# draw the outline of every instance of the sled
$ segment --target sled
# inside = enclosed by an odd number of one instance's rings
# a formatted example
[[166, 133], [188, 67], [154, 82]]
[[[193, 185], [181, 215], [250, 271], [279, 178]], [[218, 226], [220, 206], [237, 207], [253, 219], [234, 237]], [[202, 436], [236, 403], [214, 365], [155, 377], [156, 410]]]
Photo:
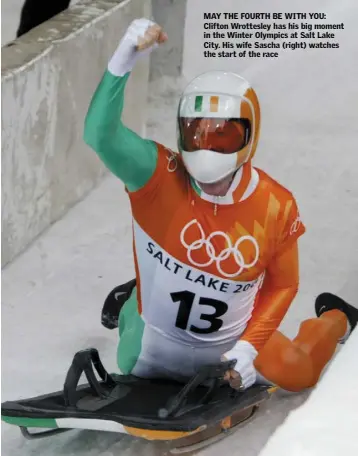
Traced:
[[[235, 366], [236, 361], [227, 361], [217, 365], [204, 366], [185, 384], [170, 380], [158, 379], [144, 379], [129, 375], [109, 374], [105, 369], [95, 348], [91, 348], [76, 353], [65, 380], [63, 390], [33, 398], [2, 403], [2, 420], [7, 423], [18, 426], [26, 439], [38, 439], [74, 429], [80, 429], [117, 432], [148, 440], [165, 442], [171, 454], [180, 454], [195, 451], [212, 444], [231, 433], [254, 417], [260, 405], [277, 389], [273, 386], [255, 385], [244, 391], [233, 390], [224, 379], [225, 372]], [[79, 385], [80, 378], [84, 372], [88, 383]], [[36, 433], [30, 431], [31, 427], [47, 429]]]

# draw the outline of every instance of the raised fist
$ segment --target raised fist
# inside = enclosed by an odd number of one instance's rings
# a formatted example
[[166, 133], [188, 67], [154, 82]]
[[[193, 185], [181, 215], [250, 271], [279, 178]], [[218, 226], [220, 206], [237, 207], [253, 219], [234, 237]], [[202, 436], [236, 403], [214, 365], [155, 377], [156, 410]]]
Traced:
[[129, 27], [126, 34], [127, 38], [130, 39], [135, 46], [137, 51], [142, 51], [147, 49], [156, 47], [159, 44], [165, 42], [168, 38], [166, 34], [160, 26], [149, 19], [141, 18], [142, 19], [137, 19], [132, 22]]
[[161, 43], [165, 42], [168, 38], [160, 26], [148, 19], [142, 18], [133, 21], [129, 26], [125, 34], [121, 40], [117, 49], [108, 64], [108, 68], [111, 73], [118, 76], [122, 76], [132, 70], [137, 60], [147, 55]]
[[164, 42], [168, 39], [167, 35], [159, 25], [153, 23], [153, 24], [148, 27], [145, 32], [143, 36], [138, 37], [137, 50], [143, 50], [148, 48], [156, 44], [160, 44]]

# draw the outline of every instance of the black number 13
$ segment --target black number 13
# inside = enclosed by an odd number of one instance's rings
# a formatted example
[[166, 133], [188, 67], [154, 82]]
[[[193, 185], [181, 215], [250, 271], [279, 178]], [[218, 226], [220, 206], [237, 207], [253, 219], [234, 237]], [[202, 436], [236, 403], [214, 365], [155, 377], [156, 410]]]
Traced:
[[[190, 331], [200, 334], [207, 334], [215, 332], [219, 330], [223, 324], [223, 322], [219, 317], [223, 316], [228, 311], [228, 305], [224, 302], [214, 299], [201, 297], [199, 300], [199, 305], [205, 305], [213, 307], [216, 311], [212, 314], [201, 314], [200, 319], [210, 322], [210, 326], [207, 328], [199, 328], [194, 325], [189, 326]], [[178, 302], [180, 303], [175, 326], [184, 330], [188, 330], [188, 322], [195, 297], [194, 293], [187, 291], [183, 291], [179, 292], [171, 293], [171, 297], [174, 302]]]

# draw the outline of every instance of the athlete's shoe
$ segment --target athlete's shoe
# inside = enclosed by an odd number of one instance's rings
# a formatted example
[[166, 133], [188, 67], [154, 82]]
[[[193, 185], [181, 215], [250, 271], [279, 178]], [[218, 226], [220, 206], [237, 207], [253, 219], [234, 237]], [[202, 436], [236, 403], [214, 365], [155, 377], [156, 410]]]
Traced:
[[118, 327], [118, 322], [119, 314], [122, 308], [125, 303], [130, 297], [133, 290], [136, 285], [136, 279], [132, 279], [132, 280], [124, 284], [118, 286], [113, 289], [109, 294], [105, 300], [101, 315], [101, 321], [102, 325], [108, 329], [113, 329]]
[[343, 312], [346, 316], [350, 325], [352, 333], [358, 322], [358, 309], [349, 304], [339, 297], [333, 294], [325, 292], [317, 296], [315, 304], [315, 309], [317, 317], [328, 311], [333, 310], [339, 310]]

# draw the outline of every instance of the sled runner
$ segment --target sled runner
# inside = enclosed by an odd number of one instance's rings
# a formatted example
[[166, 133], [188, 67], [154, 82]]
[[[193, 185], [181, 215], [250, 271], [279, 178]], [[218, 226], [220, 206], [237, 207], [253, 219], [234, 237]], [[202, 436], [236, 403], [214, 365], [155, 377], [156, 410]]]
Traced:
[[[275, 387], [256, 385], [245, 391], [241, 392], [234, 390], [223, 379], [226, 371], [234, 367], [236, 361], [229, 361], [216, 365], [203, 367], [198, 373], [185, 384], [169, 380], [157, 379], [144, 379], [129, 375], [108, 374], [101, 361], [97, 350], [92, 348], [76, 353], [66, 377], [63, 390], [42, 396], [16, 401], [9, 401], [2, 404], [2, 421], [19, 426], [25, 438], [34, 439], [49, 436], [72, 429], [85, 429], [118, 432], [149, 440], [167, 441], [170, 453], [177, 454], [193, 451], [208, 445], [236, 430], [238, 426], [253, 418], [260, 404], [269, 398]], [[89, 383], [79, 385], [79, 380], [84, 372]], [[46, 428], [47, 430], [35, 433], [30, 432], [28, 428]]]

